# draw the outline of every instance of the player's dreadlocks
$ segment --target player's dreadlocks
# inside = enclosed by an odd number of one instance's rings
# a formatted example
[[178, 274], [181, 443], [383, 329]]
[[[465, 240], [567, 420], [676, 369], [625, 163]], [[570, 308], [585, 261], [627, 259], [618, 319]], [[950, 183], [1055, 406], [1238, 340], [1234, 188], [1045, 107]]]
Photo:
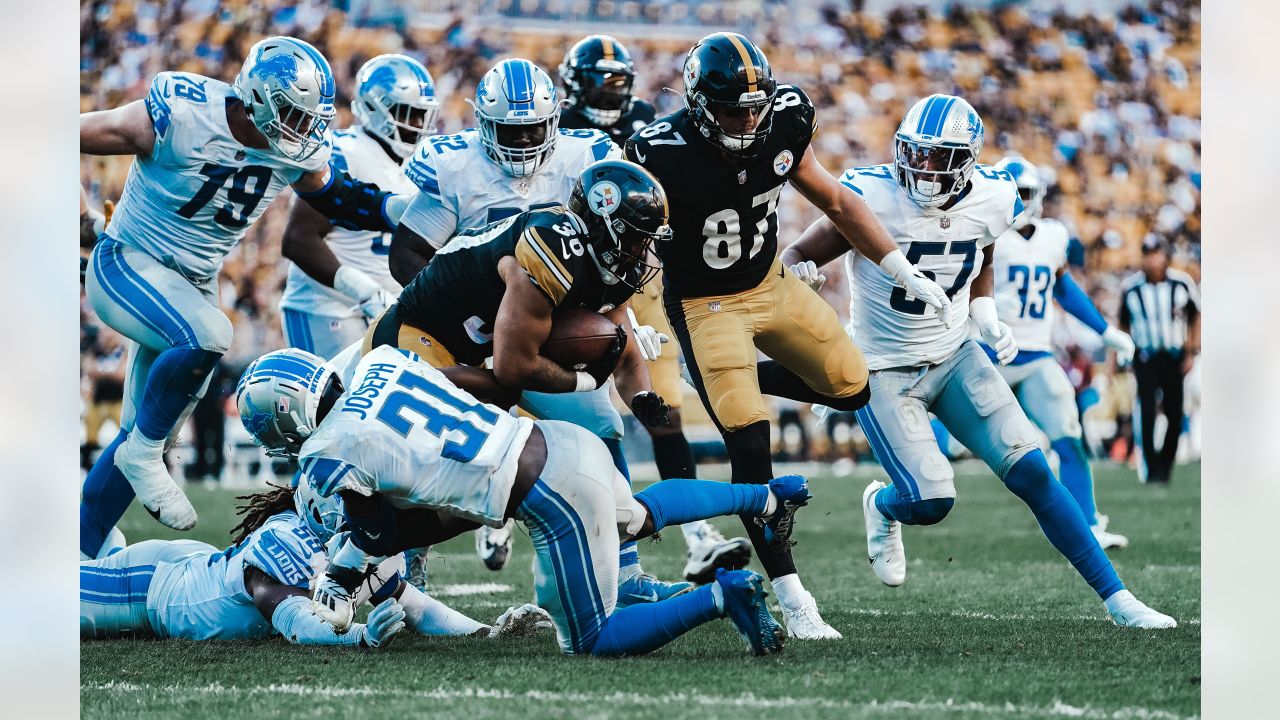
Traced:
[[279, 486], [268, 483], [274, 489], [236, 497], [237, 500], [246, 500], [247, 502], [237, 507], [236, 514], [245, 516], [243, 520], [231, 530], [234, 545], [243, 541], [275, 514], [295, 509], [293, 488], [288, 486]]

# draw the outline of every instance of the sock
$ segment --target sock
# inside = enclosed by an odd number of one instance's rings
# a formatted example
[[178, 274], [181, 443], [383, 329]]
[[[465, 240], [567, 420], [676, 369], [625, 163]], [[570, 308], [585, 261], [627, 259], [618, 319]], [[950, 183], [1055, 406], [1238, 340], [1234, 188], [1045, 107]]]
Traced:
[[[619, 554], [619, 578], [621, 583], [641, 573], [640, 569], [637, 543], [633, 540], [621, 543]], [[612, 457], [615, 467], [626, 479], [629, 488], [632, 484], [627, 463], [623, 455], [620, 438], [602, 438]]]
[[795, 607], [805, 600], [808, 594], [802, 584], [798, 574], [792, 573], [771, 580], [771, 584], [780, 604], [789, 607]]
[[80, 510], [80, 551], [90, 558], [96, 557], [112, 527], [118, 523], [135, 496], [132, 486], [114, 464], [115, 451], [129, 434], [122, 429], [101, 454], [88, 473], [83, 486]]
[[655, 532], [669, 526], [712, 517], [735, 514], [755, 516], [764, 515], [770, 495], [767, 486], [759, 485], [730, 484], [716, 481], [680, 479], [669, 479], [652, 485], [634, 497], [645, 505], [655, 526]]
[[405, 584], [399, 602], [404, 609], [406, 624], [423, 635], [436, 636], [456, 636], [469, 635], [486, 626], [449, 607], [429, 596], [410, 585]]
[[1056, 440], [1052, 443], [1052, 448], [1058, 455], [1060, 462], [1059, 479], [1074, 499], [1091, 527], [1097, 523], [1093, 479], [1083, 445], [1080, 439], [1067, 437]]
[[158, 355], [151, 366], [137, 411], [136, 427], [142, 439], [163, 441], [170, 433], [186, 408], [194, 399], [221, 355], [217, 353], [197, 348], [169, 348]]
[[592, 654], [599, 656], [639, 655], [658, 649], [696, 626], [720, 617], [723, 612], [718, 606], [713, 590], [714, 584], [707, 586], [701, 586], [692, 591], [660, 602], [634, 605], [614, 611], [606, 620], [591, 650]]
[[1101, 598], [1106, 599], [1124, 588], [1112, 564], [1096, 541], [1079, 507], [1063, 485], [1053, 478], [1044, 455], [1036, 448], [1016, 462], [1003, 479], [1005, 485], [1029, 506], [1049, 541], [1076, 569]]
[[665, 434], [652, 436], [652, 440], [655, 462], [661, 479], [678, 478], [692, 478], [696, 476], [696, 465], [692, 450], [686, 437], [682, 432]]

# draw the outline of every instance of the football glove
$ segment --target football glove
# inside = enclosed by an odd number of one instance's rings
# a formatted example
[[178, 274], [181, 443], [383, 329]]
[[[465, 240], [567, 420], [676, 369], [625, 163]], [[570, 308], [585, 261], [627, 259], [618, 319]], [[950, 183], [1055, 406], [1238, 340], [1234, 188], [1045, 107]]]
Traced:
[[668, 425], [670, 421], [669, 416], [670, 407], [666, 404], [662, 397], [651, 391], [646, 391], [635, 394], [629, 406], [634, 416], [646, 427], [650, 428]]
[[1112, 349], [1116, 352], [1117, 362], [1122, 366], [1131, 363], [1135, 353], [1135, 345], [1129, 334], [1113, 326], [1108, 326], [1102, 335], [1102, 340], [1105, 346]]
[[371, 611], [363, 628], [363, 634], [361, 638], [361, 645], [372, 648], [383, 648], [390, 644], [396, 634], [405, 627], [405, 609], [393, 598], [388, 598], [378, 605]]
[[1006, 365], [1016, 357], [1018, 349], [1010, 328], [998, 319], [994, 299], [985, 296], [976, 298], [970, 304], [970, 318], [984, 343], [996, 352], [998, 362], [1002, 365]]
[[670, 337], [647, 325], [641, 325], [630, 307], [627, 307], [627, 314], [630, 321], [633, 336], [635, 337], [643, 358], [647, 361], [654, 361], [662, 355], [662, 345], [670, 341]]
[[906, 290], [907, 294], [921, 300], [934, 309], [946, 328], [950, 328], [952, 324], [951, 303], [945, 292], [937, 283], [923, 275], [921, 271], [909, 261], [900, 250], [893, 250], [881, 260], [880, 265], [896, 282]]
[[528, 636], [543, 630], [552, 629], [552, 620], [546, 611], [534, 604], [526, 604], [521, 606], [508, 608], [495, 622], [488, 630], [487, 639], [495, 639]]
[[789, 267], [790, 271], [800, 280], [811, 287], [815, 292], [819, 291], [827, 279], [825, 275], [821, 274], [815, 262], [807, 260]]
[[356, 302], [355, 308], [366, 318], [371, 320], [377, 317], [395, 302], [395, 298], [379, 283], [361, 270], [342, 264], [334, 274], [334, 289]]
[[615, 338], [605, 353], [598, 359], [583, 370], [594, 379], [597, 388], [604, 385], [612, 374], [626, 345], [628, 334], [620, 324], [616, 329]]

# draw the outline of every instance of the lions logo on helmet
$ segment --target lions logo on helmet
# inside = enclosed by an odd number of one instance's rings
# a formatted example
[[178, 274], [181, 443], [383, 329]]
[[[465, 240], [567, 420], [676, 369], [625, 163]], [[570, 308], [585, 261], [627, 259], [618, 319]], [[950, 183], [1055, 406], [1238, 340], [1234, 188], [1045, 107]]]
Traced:
[[335, 82], [329, 64], [315, 48], [306, 42], [290, 37], [269, 37], [257, 43], [250, 49], [242, 69], [233, 84], [236, 95], [244, 104], [254, 125], [266, 138], [270, 147], [289, 159], [301, 161], [313, 156], [325, 143], [329, 125], [337, 114], [334, 104]]
[[357, 85], [352, 110], [366, 131], [385, 142], [397, 156], [403, 159], [409, 156], [421, 139], [435, 131], [441, 106], [436, 94], [433, 78], [425, 66], [406, 55], [388, 54], [375, 57], [364, 64], [357, 73]]
[[961, 194], [968, 183], [984, 144], [984, 132], [981, 118], [967, 101], [955, 96], [936, 94], [920, 100], [908, 111], [894, 137], [894, 156], [898, 182], [913, 201], [923, 207], [940, 207]]

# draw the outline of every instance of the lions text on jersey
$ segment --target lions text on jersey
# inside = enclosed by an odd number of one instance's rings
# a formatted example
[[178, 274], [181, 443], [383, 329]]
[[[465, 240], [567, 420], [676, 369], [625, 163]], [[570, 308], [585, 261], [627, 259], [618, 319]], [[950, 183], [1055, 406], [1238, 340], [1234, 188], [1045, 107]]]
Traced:
[[404, 170], [419, 192], [399, 221], [439, 249], [462, 229], [480, 227], [529, 210], [548, 207], [567, 201], [583, 168], [602, 159], [620, 157], [620, 151], [603, 132], [590, 129], [559, 129], [555, 148], [549, 160], [532, 176], [517, 178], [506, 173], [486, 155], [477, 130], [470, 129], [458, 134], [431, 137], [422, 143]]
[[346, 489], [365, 495], [379, 494], [399, 508], [428, 507], [494, 527], [501, 527], [521, 452], [533, 426], [531, 419], [514, 417], [492, 405], [485, 404], [450, 383], [442, 373], [419, 361], [413, 353], [382, 345], [366, 354], [357, 366], [350, 388], [301, 449], [298, 461], [323, 496]]
[[226, 119], [227, 103], [236, 100], [230, 84], [192, 73], [162, 72], [153, 79], [146, 101], [156, 137], [152, 154], [133, 159], [121, 198], [107, 231], [111, 237], [138, 248], [194, 279], [216, 276], [225, 256], [283, 187], [296, 182], [303, 173], [321, 170], [330, 160], [328, 146], [301, 162], [292, 161], [273, 151], [247, 148], [233, 138]]
[[[333, 133], [332, 164], [358, 180], [377, 185], [381, 190], [404, 194], [414, 192], [414, 187], [405, 175], [401, 166], [360, 125]], [[340, 264], [358, 269], [377, 281], [389, 292], [397, 295], [402, 287], [391, 277], [387, 260], [390, 244], [390, 234], [371, 231], [349, 230], [336, 227], [325, 239]], [[347, 318], [361, 315], [350, 298], [310, 277], [296, 265], [291, 263], [283, 296], [280, 302], [280, 308], [331, 318]]]
[[1052, 350], [1051, 337], [1054, 315], [1054, 289], [1059, 271], [1066, 266], [1070, 233], [1060, 221], [1038, 217], [1029, 224], [1034, 230], [1029, 238], [1013, 228], [1006, 230], [997, 241], [994, 255], [995, 297], [1000, 319], [1012, 330], [1021, 360], [1024, 353], [1046, 353]]
[[970, 287], [982, 264], [982, 250], [995, 242], [1023, 209], [1010, 175], [983, 165], [976, 166], [969, 188], [950, 209], [924, 208], [912, 201], [899, 186], [892, 164], [848, 169], [839, 181], [860, 194], [897, 242], [909, 261], [945, 288], [952, 302], [952, 324], [949, 329], [925, 302], [909, 296], [875, 263], [856, 253], [846, 253], [845, 260], [850, 290], [850, 332], [865, 353], [870, 370], [936, 364], [950, 357], [968, 336], [967, 324]]
[[806, 151], [816, 130], [815, 108], [807, 96], [798, 86], [779, 85], [771, 114], [771, 127], [758, 153], [745, 159], [730, 158], [697, 134], [686, 108], [668, 115], [633, 135], [626, 145], [626, 158], [645, 167], [661, 182], [670, 201], [672, 240], [655, 248], [663, 262], [665, 291], [678, 297], [698, 297], [736, 293], [758, 286], [776, 258], [778, 221], [776, 211], [783, 185]]

